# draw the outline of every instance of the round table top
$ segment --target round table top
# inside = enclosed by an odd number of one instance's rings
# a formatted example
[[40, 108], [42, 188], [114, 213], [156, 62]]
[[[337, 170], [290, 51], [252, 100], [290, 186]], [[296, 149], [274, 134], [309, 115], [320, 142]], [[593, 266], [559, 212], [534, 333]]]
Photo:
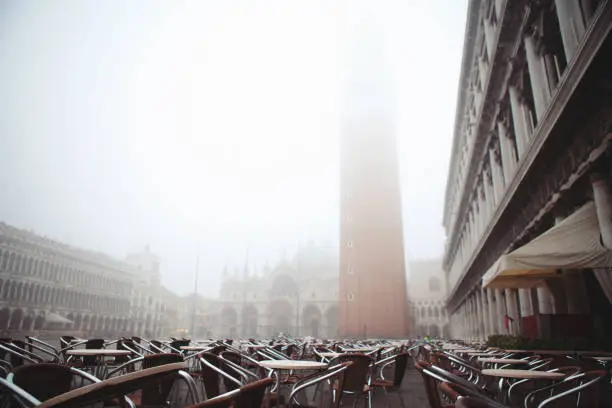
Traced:
[[319, 352], [318, 354], [323, 357], [328, 358], [333, 358], [341, 355], [344, 353], [330, 352]]
[[555, 372], [550, 372], [531, 370], [509, 369], [484, 369], [481, 374], [485, 375], [497, 377], [511, 378], [526, 379], [548, 379], [553, 380], [565, 378], [566, 374]]
[[588, 358], [600, 361], [612, 361], [612, 356], [585, 356], [583, 357]]
[[211, 348], [208, 346], [203, 345], [199, 346], [181, 346], [180, 349], [184, 351], [200, 351], [205, 350]]
[[264, 360], [259, 362], [259, 365], [265, 368], [273, 369], [286, 370], [301, 370], [322, 369], [327, 368], [328, 364], [320, 362], [311, 361], [293, 360]]
[[77, 349], [73, 350], [69, 350], [66, 352], [68, 355], [79, 356], [123, 356], [131, 354], [131, 352], [127, 350], [98, 349]]
[[471, 356], [479, 357], [490, 356], [495, 356], [500, 355], [499, 353], [483, 352], [468, 352], [467, 354]]
[[497, 358], [491, 358], [481, 357], [477, 359], [479, 360], [477, 361], [485, 363], [504, 364], [526, 364], [529, 362], [528, 361], [517, 359], [513, 359], [507, 358], [509, 359]]

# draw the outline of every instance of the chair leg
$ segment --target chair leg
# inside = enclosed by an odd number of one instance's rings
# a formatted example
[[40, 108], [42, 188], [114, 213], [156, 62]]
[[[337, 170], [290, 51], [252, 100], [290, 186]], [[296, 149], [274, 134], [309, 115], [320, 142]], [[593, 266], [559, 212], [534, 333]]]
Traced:
[[372, 408], [372, 391], [370, 391], [372, 390], [368, 391], [368, 408]]

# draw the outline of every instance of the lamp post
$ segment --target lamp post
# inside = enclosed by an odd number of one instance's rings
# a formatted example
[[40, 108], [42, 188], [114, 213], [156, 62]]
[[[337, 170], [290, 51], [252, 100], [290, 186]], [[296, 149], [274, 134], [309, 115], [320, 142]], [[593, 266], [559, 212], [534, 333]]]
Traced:
[[197, 303], [198, 284], [199, 266], [199, 252], [197, 255], [194, 282], [194, 286], [193, 303], [192, 307], [191, 326], [190, 331], [192, 337], [195, 337], [195, 323]]

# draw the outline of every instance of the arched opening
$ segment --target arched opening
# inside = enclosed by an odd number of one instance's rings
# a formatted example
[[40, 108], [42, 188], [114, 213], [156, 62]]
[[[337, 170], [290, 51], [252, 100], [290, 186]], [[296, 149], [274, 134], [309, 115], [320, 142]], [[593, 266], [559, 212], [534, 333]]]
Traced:
[[19, 330], [21, 327], [22, 322], [24, 315], [24, 313], [22, 309], [15, 309], [12, 313], [9, 328], [11, 330]]
[[226, 334], [231, 338], [235, 337], [237, 334], [237, 328], [238, 316], [236, 310], [231, 306], [227, 306], [223, 308], [221, 313], [222, 325]]
[[275, 278], [272, 287], [272, 297], [282, 297], [295, 298], [298, 294], [298, 288], [297, 284], [293, 278], [287, 275], [280, 275]]
[[4, 330], [8, 328], [8, 326], [10, 315], [10, 309], [8, 308], [4, 308], [0, 310], [0, 329]]
[[81, 314], [77, 314], [74, 320], [75, 323], [74, 324], [73, 329], [76, 330], [81, 330], [82, 318]]
[[242, 323], [243, 335], [249, 337], [257, 337], [258, 321], [258, 316], [259, 314], [257, 309], [253, 304], [245, 305], [242, 311]]
[[329, 307], [325, 313], [326, 323], [327, 321], [328, 335], [332, 337], [336, 336], [338, 332], [338, 316], [339, 312], [338, 307], [334, 305]]
[[271, 325], [271, 335], [276, 335], [280, 333], [289, 334], [293, 326], [293, 309], [290, 303], [284, 299], [277, 299], [270, 304], [269, 313]]
[[303, 316], [302, 325], [305, 328], [305, 332], [301, 334], [312, 336], [316, 338], [320, 336], [320, 329], [322, 313], [316, 305], [310, 304], [304, 307], [302, 315]]
[[83, 318], [82, 324], [82, 328], [81, 330], [85, 331], [89, 330], [90, 324], [90, 315], [85, 315]]
[[32, 330], [34, 321], [34, 314], [31, 312], [24, 317], [22, 324], [22, 328], [25, 332], [26, 331]]
[[41, 314], [35, 318], [34, 325], [34, 330], [41, 330], [44, 328], [45, 320], [45, 316]]
[[75, 317], [73, 313], [69, 313], [66, 317], [67, 319], [71, 321], [72, 322], [67, 322], [65, 325], [65, 329], [69, 330], [73, 328]]
[[442, 333], [443, 338], [448, 339], [452, 338], [451, 337], [450, 332], [450, 328], [448, 324], [446, 324], [443, 326]]

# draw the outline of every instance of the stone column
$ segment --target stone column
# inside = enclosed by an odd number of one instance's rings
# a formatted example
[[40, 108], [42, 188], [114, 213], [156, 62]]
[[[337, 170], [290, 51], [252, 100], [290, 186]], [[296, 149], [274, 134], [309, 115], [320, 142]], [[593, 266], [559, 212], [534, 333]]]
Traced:
[[489, 70], [488, 65], [483, 57], [484, 56], [479, 56], [478, 59], [478, 71], [481, 84], [482, 88], [484, 89], [486, 85], [488, 77], [488, 74]]
[[588, 314], [589, 312], [588, 294], [586, 288], [583, 275], [583, 271], [577, 270], [563, 270], [563, 276], [564, 284], [566, 292], [565, 296], [567, 301], [567, 310], [569, 314]]
[[505, 190], [505, 184], [502, 166], [498, 150], [492, 149], [489, 152], [489, 159], [491, 170], [492, 179], [494, 195], [495, 199], [495, 209], [503, 197]]
[[478, 292], [478, 296], [480, 300], [481, 309], [482, 311], [483, 325], [483, 339], [486, 340], [490, 334], [489, 321], [489, 316], [488, 312], [489, 308], [488, 304], [488, 300], [486, 296], [485, 289], [481, 288]]
[[494, 46], [495, 48], [495, 28], [492, 23], [488, 18], [485, 18], [483, 22], [484, 24], [484, 31], [486, 47], [487, 52], [489, 57], [489, 62], [493, 56], [495, 51]]
[[520, 308], [520, 312], [521, 316], [525, 317], [534, 315], [534, 310], [532, 301], [531, 297], [531, 293], [530, 289], [519, 289], [518, 292], [519, 296]]
[[509, 89], [510, 102], [515, 133], [519, 160], [524, 156], [530, 143], [531, 131], [530, 126], [527, 125], [523, 105], [520, 99], [520, 90], [514, 86], [510, 86]]
[[484, 338], [484, 320], [483, 307], [480, 295], [480, 290], [475, 290], [474, 297], [476, 306], [477, 316], [477, 336], [480, 340]]
[[471, 339], [475, 339], [477, 336], [478, 332], [478, 328], [477, 321], [478, 317], [477, 308], [473, 294], [470, 294], [470, 305], [471, 313], [470, 311], [471, 325]]
[[495, 0], [495, 11], [498, 21], [500, 20], [501, 16], [502, 9], [504, 5], [508, 0]]
[[493, 168], [489, 167], [488, 171], [485, 172], [483, 181], [485, 185], [485, 198], [487, 206], [487, 215], [486, 219], [485, 228], [488, 226], [495, 211], [496, 205], [497, 203], [495, 191], [495, 187], [493, 183], [493, 178], [492, 169]]
[[517, 164], [517, 157], [515, 157], [514, 146], [514, 141], [510, 139], [515, 137], [509, 133], [509, 131], [501, 121], [497, 124], [500, 149], [501, 163], [503, 171], [503, 177], [505, 181], [505, 185], [507, 185], [512, 181]]
[[505, 289], [506, 293], [506, 300], [508, 307], [508, 314], [514, 321], [510, 323], [510, 327], [509, 330], [511, 334], [516, 335], [520, 334], [520, 316], [518, 307], [517, 302], [516, 295], [517, 289]]
[[524, 41], [528, 68], [536, 113], [538, 121], [546, 111], [550, 95], [545, 66], [542, 59], [537, 50], [537, 40], [532, 36], [527, 36]]
[[566, 59], [568, 63], [574, 54], [577, 47], [585, 32], [585, 21], [580, 8], [580, 1], [555, 0], [555, 5], [565, 52]]
[[593, 190], [593, 194], [596, 211], [601, 233], [601, 237], [605, 247], [612, 249], [612, 190], [606, 179], [600, 174], [593, 174], [591, 177], [591, 181]]
[[543, 284], [537, 287], [538, 305], [540, 314], [554, 314], [554, 300], [550, 291], [546, 284]]
[[508, 334], [504, 324], [504, 317], [506, 314], [506, 302], [503, 290], [501, 289], [495, 289], [495, 293], [497, 312], [497, 327], [498, 333], [503, 334]]
[[498, 317], [496, 316], [497, 312], [497, 308], [495, 302], [495, 297], [493, 289], [484, 289], [486, 293], [488, 306], [489, 328], [489, 335], [499, 334], [497, 324]]
[[466, 298], [466, 302], [465, 300], [463, 305], [464, 317], [464, 321], [465, 323], [462, 330], [463, 330], [463, 336], [466, 340], [470, 338], [470, 313], [469, 306]]

